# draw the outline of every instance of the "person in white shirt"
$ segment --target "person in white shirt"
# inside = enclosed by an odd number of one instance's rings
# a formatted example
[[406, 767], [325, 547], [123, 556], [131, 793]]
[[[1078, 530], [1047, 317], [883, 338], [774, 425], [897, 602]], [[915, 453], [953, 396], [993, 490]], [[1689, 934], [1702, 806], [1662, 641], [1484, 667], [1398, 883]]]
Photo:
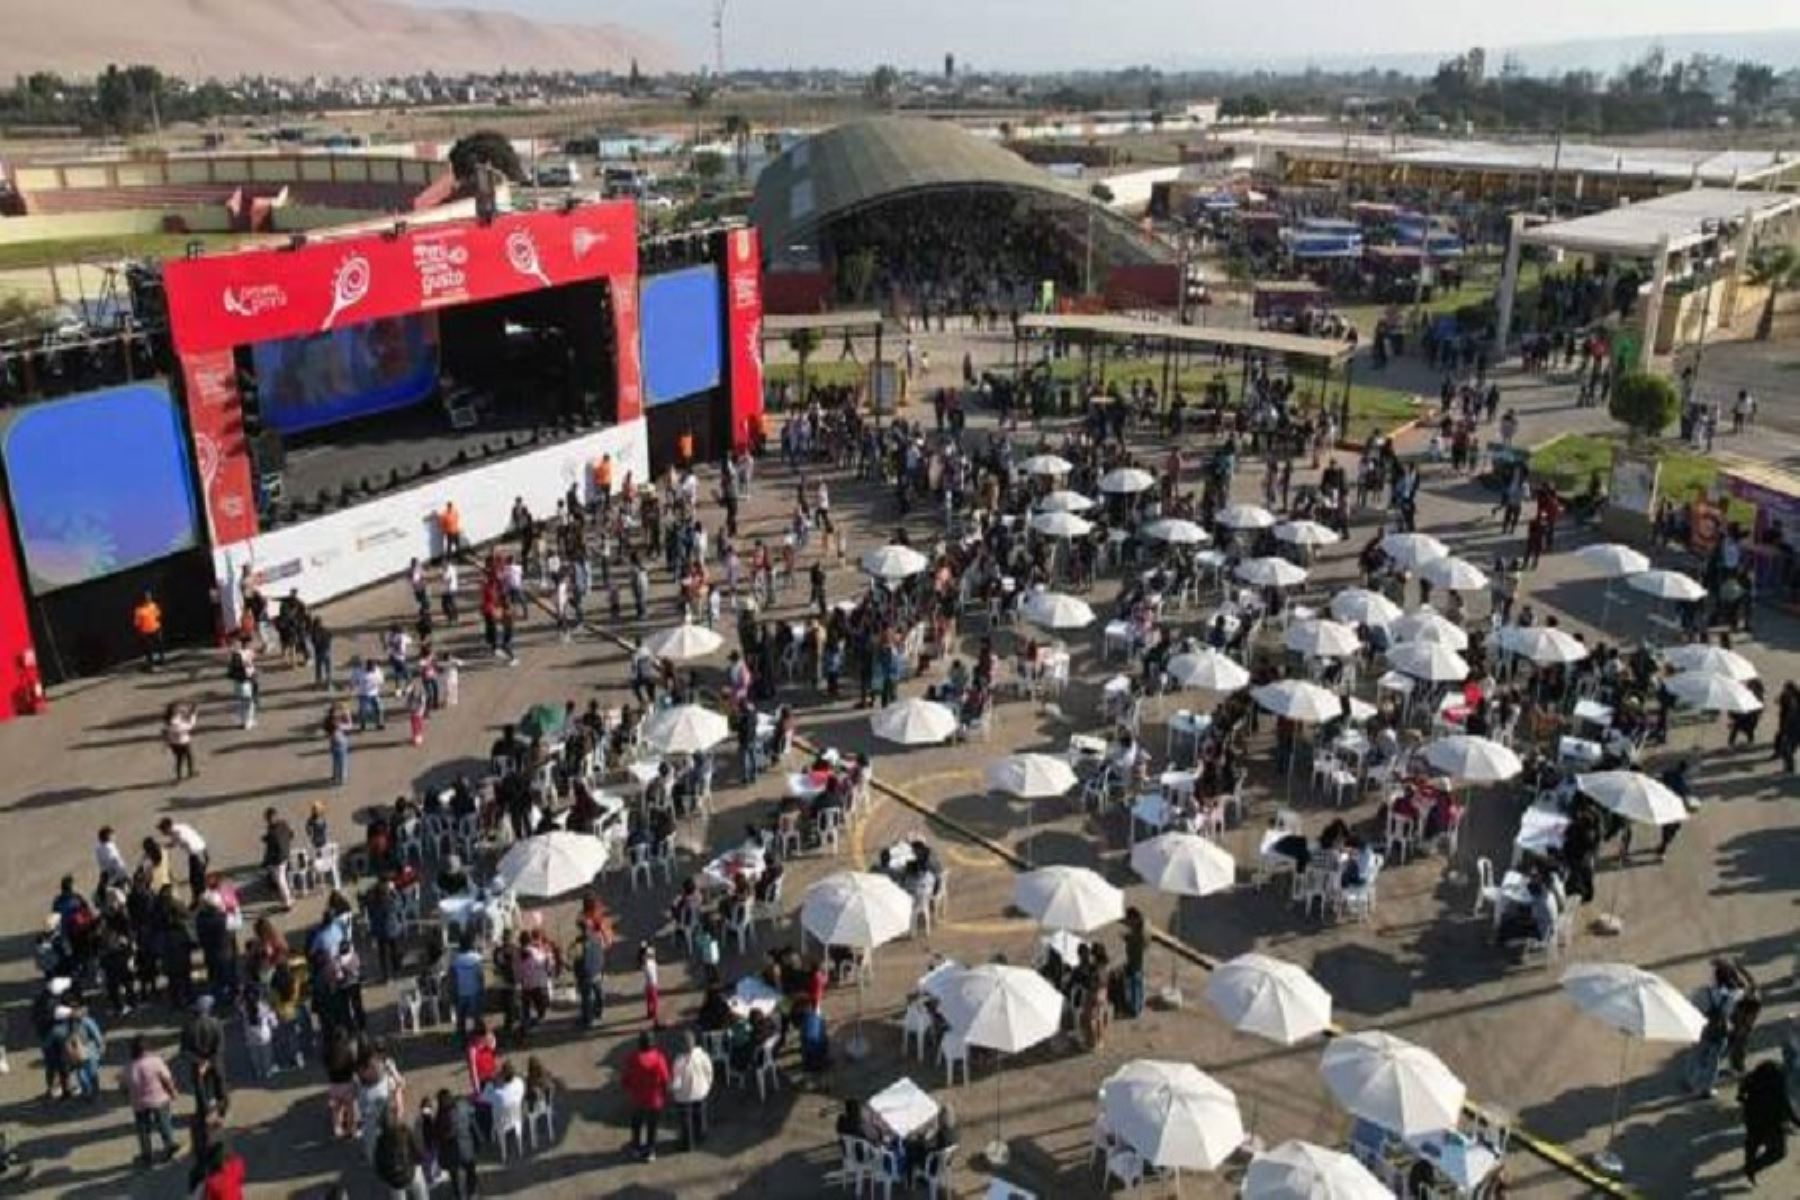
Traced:
[[352, 685], [357, 701], [356, 726], [359, 732], [371, 724], [378, 729], [385, 729], [385, 716], [382, 699], [384, 676], [379, 666], [372, 659], [364, 659], [359, 673], [353, 668]]
[[114, 841], [114, 829], [110, 825], [99, 828], [93, 854], [99, 871], [99, 887], [103, 890], [111, 884], [123, 885], [130, 880], [131, 873]]
[[180, 849], [186, 854], [188, 866], [188, 876], [193, 905], [198, 906], [201, 894], [206, 890], [205, 879], [209, 862], [206, 842], [191, 825], [174, 822], [172, 818], [164, 817], [159, 823], [157, 828], [167, 846]]
[[672, 1101], [678, 1106], [682, 1120], [684, 1151], [693, 1149], [696, 1144], [704, 1140], [707, 1127], [706, 1104], [714, 1083], [714, 1066], [708, 1053], [697, 1046], [695, 1034], [690, 1030], [684, 1034], [683, 1047], [672, 1064], [669, 1094]]

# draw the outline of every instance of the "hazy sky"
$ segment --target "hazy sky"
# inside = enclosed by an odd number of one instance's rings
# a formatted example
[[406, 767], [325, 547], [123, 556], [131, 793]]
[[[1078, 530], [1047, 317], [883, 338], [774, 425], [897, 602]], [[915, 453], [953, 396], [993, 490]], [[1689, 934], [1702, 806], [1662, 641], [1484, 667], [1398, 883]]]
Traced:
[[[726, 66], [838, 65], [861, 68], [884, 60], [914, 67], [938, 64], [947, 50], [963, 62], [1011, 69], [1226, 59], [1291, 59], [1295, 56], [1409, 52], [1481, 45], [1511, 45], [1576, 38], [1751, 30], [1800, 26], [1799, 0], [1253, 0], [727, 0]], [[582, 22], [616, 21], [661, 36], [698, 62], [711, 60], [710, 0], [414, 0], [427, 3], [504, 8], [553, 19]]]

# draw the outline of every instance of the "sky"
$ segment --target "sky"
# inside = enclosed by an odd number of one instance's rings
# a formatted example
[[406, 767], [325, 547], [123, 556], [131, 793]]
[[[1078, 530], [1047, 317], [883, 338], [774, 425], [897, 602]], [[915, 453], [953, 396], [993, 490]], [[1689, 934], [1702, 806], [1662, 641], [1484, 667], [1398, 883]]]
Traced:
[[[977, 0], [726, 0], [726, 67], [838, 66], [862, 69], [881, 62], [917, 67], [940, 66], [946, 51], [973, 65], [1025, 70], [1146, 63], [1160, 66], [1227, 61], [1291, 63], [1297, 58], [1399, 53], [1548, 42], [1580, 38], [1745, 31], [1800, 26], [1799, 0], [1389, 0]], [[657, 36], [680, 49], [695, 65], [712, 59], [711, 0], [413, 0], [420, 3], [508, 9], [547, 19], [576, 22], [614, 21]]]

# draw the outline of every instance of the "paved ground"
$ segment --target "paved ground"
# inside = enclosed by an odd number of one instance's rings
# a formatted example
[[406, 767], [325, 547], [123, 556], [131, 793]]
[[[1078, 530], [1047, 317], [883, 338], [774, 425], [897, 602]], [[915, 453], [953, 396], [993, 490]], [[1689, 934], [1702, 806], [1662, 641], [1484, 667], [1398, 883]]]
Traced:
[[[221, 861], [251, 876], [261, 809], [276, 804], [297, 823], [312, 799], [326, 799], [338, 834], [352, 839], [356, 811], [482, 759], [497, 723], [534, 702], [622, 697], [623, 653], [597, 636], [561, 646], [542, 624], [527, 627], [521, 668], [470, 667], [460, 707], [435, 720], [422, 750], [407, 746], [398, 727], [356, 742], [350, 788], [332, 793], [316, 725], [324, 701], [294, 673], [270, 672], [264, 721], [250, 734], [231, 726], [221, 662], [194, 654], [165, 674], [87, 681], [59, 691], [47, 716], [0, 726], [7, 936], [0, 971], [14, 1071], [0, 1080], [0, 1123], [37, 1164], [42, 1195], [182, 1195], [182, 1167], [133, 1172], [128, 1113], [114, 1096], [93, 1109], [45, 1104], [23, 1007], [33, 990], [29, 943], [62, 872], [89, 881], [92, 830], [111, 821], [130, 845], [167, 812], [198, 825]], [[718, 1096], [716, 1134], [703, 1151], [640, 1167], [625, 1157], [625, 1107], [612, 1079], [627, 1040], [643, 1026], [634, 976], [619, 955], [604, 1029], [583, 1039], [565, 1011], [533, 1046], [568, 1083], [558, 1144], [508, 1168], [486, 1167], [482, 1188], [493, 1194], [686, 1196], [823, 1194], [838, 1096], [869, 1094], [907, 1070], [961, 1115], [960, 1195], [978, 1194], [998, 1101], [1015, 1156], [1007, 1174], [1044, 1195], [1097, 1194], [1086, 1156], [1095, 1085], [1120, 1061], [1147, 1056], [1192, 1060], [1237, 1091], [1248, 1124], [1269, 1143], [1291, 1136], [1340, 1142], [1348, 1125], [1317, 1079], [1317, 1045], [1285, 1050], [1230, 1033], [1198, 999], [1198, 970], [1186, 969], [1190, 1005], [1116, 1025], [1102, 1052], [1047, 1049], [1004, 1064], [977, 1060], [973, 1085], [946, 1089], [936, 1067], [901, 1062], [896, 1010], [932, 950], [967, 960], [1032, 956], [1031, 928], [1005, 914], [1012, 871], [977, 848], [930, 832], [951, 863], [949, 921], [929, 937], [882, 950], [867, 1009], [873, 1056], [812, 1083], [797, 1079], [763, 1104], [740, 1092]], [[1390, 1029], [1435, 1048], [1469, 1083], [1472, 1098], [1516, 1113], [1533, 1131], [1587, 1153], [1601, 1146], [1620, 1057], [1617, 1038], [1571, 1011], [1550, 968], [1511, 966], [1483, 943], [1487, 922], [1469, 917], [1470, 887], [1428, 856], [1383, 875], [1380, 908], [1370, 925], [1319, 926], [1276, 895], [1249, 889], [1184, 905], [1178, 928], [1196, 949], [1221, 957], [1261, 947], [1305, 965], [1332, 991], [1346, 1027]], [[1770, 1004], [1755, 1046], [1766, 1053], [1799, 997], [1792, 977], [1799, 842], [1791, 816], [1794, 785], [1769, 773], [1761, 751], [1712, 751], [1703, 756], [1704, 807], [1664, 863], [1606, 872], [1601, 884], [1628, 919], [1621, 938], [1580, 935], [1573, 958], [1636, 961], [1687, 987], [1700, 984], [1709, 954], [1742, 954], [1768, 987]], [[993, 743], [902, 754], [870, 742], [865, 715], [795, 687], [809, 737], [875, 754], [878, 777], [1041, 862], [1096, 864], [1164, 926], [1170, 906], [1135, 883], [1125, 862], [1123, 824], [1090, 822], [1055, 804], [1029, 814], [981, 792], [979, 770], [986, 759], [1013, 748], [1060, 748], [1071, 729], [1093, 728], [1096, 644], [1079, 651], [1064, 722], [1008, 701]], [[1735, 1106], [1683, 1098], [1673, 1053], [1634, 1046], [1620, 1147], [1636, 1185], [1652, 1196], [1742, 1191]], [[311, 1070], [240, 1090], [231, 1116], [258, 1195], [304, 1194], [341, 1179], [356, 1196], [379, 1194], [353, 1148], [329, 1142], [320, 1080]], [[1480, 562], [1501, 545], [1479, 486], [1438, 476], [1429, 480], [1420, 523]], [[927, 827], [919, 812], [883, 799], [840, 857], [804, 860], [787, 895], [828, 871], [865, 863], [899, 835]], [[161, 705], [176, 696], [204, 702], [198, 783], [170, 789], [157, 730]], [[1567, 553], [1553, 556], [1529, 579], [1530, 601], [1587, 626], [1599, 619], [1600, 587], [1577, 576]], [[767, 778], [756, 787], [727, 789], [709, 826], [684, 833], [697, 855], [734, 843], [748, 814], [769, 812], [780, 784]], [[398, 583], [332, 606], [342, 650], [373, 646], [373, 630], [410, 604]], [[1504, 859], [1522, 802], [1503, 791], [1475, 801], [1462, 853]], [[401, 1037], [396, 1053], [415, 1097], [456, 1077], [448, 1035]], [[834, 511], [853, 518], [852, 553], [881, 539], [894, 523], [888, 495], [834, 481]], [[1746, 649], [1773, 685], [1794, 675], [1800, 656], [1794, 621], [1766, 614]], [[1507, 380], [1531, 441], [1579, 419], [1562, 388]], [[651, 933], [669, 891], [633, 897], [617, 876], [605, 888], [629, 938]], [[1506, 1164], [1512, 1187], [1535, 1196], [1571, 1196], [1579, 1186], [1518, 1152]], [[757, 527], [771, 531], [792, 494], [784, 471], [768, 467], [751, 506]], [[1243, 862], [1272, 806], [1266, 768], [1256, 774], [1251, 817], [1225, 841]], [[1350, 578], [1352, 551], [1328, 553], [1312, 591], [1321, 595]], [[1800, 1195], [1800, 1170], [1791, 1163], [1765, 1177], [1763, 1195]], [[124, 1022], [167, 1046], [172, 1037], [165, 1015], [150, 1012]], [[1613, 631], [1642, 630], [1644, 609], [1625, 599], [1610, 611]], [[696, 1002], [684, 970], [665, 970], [676, 1008]], [[391, 991], [371, 989], [376, 1027], [392, 1028]], [[854, 1007], [849, 995], [827, 1001], [841, 1042]], [[1718, 729], [1682, 733], [1675, 752], [1722, 741]], [[928, 342], [943, 368], [961, 361], [962, 341]], [[1227, 1195], [1219, 1180], [1188, 1179], [1186, 1194]], [[851, 595], [855, 577], [838, 571], [833, 595]], [[761, 947], [793, 940], [792, 926], [762, 937]], [[1166, 955], [1152, 955], [1153, 982], [1171, 968]], [[561, 932], [570, 914], [560, 906], [544, 915]], [[1328, 819], [1315, 805], [1302, 805], [1311, 828]]]

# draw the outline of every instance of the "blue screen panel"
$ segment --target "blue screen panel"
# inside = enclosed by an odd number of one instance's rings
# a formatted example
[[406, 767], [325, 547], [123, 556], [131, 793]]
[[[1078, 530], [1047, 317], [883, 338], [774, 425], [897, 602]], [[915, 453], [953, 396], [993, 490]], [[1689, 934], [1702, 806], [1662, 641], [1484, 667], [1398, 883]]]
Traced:
[[261, 343], [252, 347], [260, 412], [265, 426], [285, 433], [295, 433], [415, 404], [429, 397], [436, 383], [438, 371], [436, 316], [425, 314], [370, 321], [316, 336]]
[[197, 507], [192, 489], [187, 444], [172, 399], [164, 385], [146, 382], [67, 398], [23, 410], [6, 430], [4, 448], [7, 481], [33, 593], [41, 594], [111, 574], [193, 547], [197, 540]]
[[640, 294], [640, 316], [645, 399], [649, 407], [672, 402], [718, 386], [722, 370], [721, 298], [717, 270], [710, 265], [643, 279]]

